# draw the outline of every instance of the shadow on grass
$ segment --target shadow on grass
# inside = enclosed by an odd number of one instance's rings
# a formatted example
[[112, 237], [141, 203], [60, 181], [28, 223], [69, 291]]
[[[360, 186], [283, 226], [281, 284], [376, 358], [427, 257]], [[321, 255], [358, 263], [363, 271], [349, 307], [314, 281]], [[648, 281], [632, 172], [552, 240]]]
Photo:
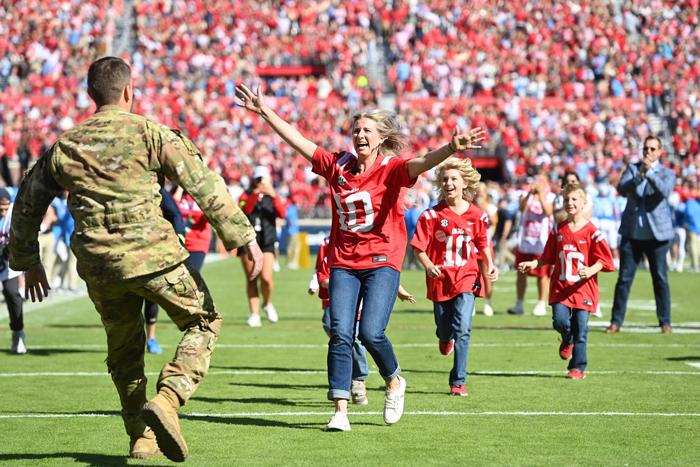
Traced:
[[[561, 378], [561, 375], [544, 374], [534, 373], [525, 373], [493, 372], [489, 372], [469, 371], [468, 375], [503, 377], [525, 377], [548, 378]], [[430, 370], [415, 370], [403, 369], [407, 373], [417, 373], [436, 374], [445, 375], [449, 372], [444, 371]], [[562, 376], [564, 373], [562, 371]]]
[[700, 356], [687, 356], [685, 357], [680, 357], [666, 358], [667, 361], [682, 361], [680, 362], [687, 361], [700, 361]]
[[16, 358], [21, 358], [27, 355], [45, 357], [77, 353], [104, 353], [106, 349], [97, 349], [99, 348], [91, 349], [34, 349], [30, 346], [27, 350], [27, 354], [11, 354], [9, 350], [6, 349], [0, 350], [0, 354], [4, 354], [11, 355]]
[[211, 365], [209, 369], [233, 370], [234, 371], [266, 371], [289, 372], [321, 372], [326, 373], [327, 369], [292, 368], [284, 367], [257, 367], [235, 366], [223, 366]]
[[256, 384], [250, 383], [241, 383], [233, 382], [229, 385], [261, 388], [259, 387], [274, 389], [282, 389], [286, 390], [293, 389], [328, 389], [328, 385], [314, 385], [292, 384], [280, 384], [260, 383]]
[[[121, 456], [108, 455], [85, 453], [73, 453], [67, 452], [65, 453], [29, 454], [0, 454], [0, 462], [7, 461], [38, 460], [57, 459], [74, 459], [74, 462], [83, 465], [94, 466], [98, 467], [105, 466], [122, 466], [133, 465], [133, 458], [130, 463], [127, 455]], [[173, 464], [160, 464], [160, 466], [171, 465]], [[147, 465], [155, 465], [150, 463]]]
[[[195, 417], [187, 417], [186, 415], [183, 417], [193, 421], [202, 421], [212, 423], [220, 423], [230, 425], [250, 426], [271, 427], [311, 430], [322, 431], [327, 422], [323, 418], [323, 421], [311, 423], [306, 422], [302, 423], [290, 423], [276, 420], [248, 417], [203, 417], [199, 416]], [[374, 426], [384, 426], [385, 424], [381, 423], [353, 422], [353, 426], [357, 425]], [[332, 416], [329, 412], [328, 419]]]
[[224, 398], [193, 397], [190, 399], [193, 400], [203, 402], [214, 403], [229, 402], [236, 403], [259, 404], [269, 404], [287, 406], [297, 406], [297, 403], [286, 399], [272, 398], [246, 398], [242, 399]]

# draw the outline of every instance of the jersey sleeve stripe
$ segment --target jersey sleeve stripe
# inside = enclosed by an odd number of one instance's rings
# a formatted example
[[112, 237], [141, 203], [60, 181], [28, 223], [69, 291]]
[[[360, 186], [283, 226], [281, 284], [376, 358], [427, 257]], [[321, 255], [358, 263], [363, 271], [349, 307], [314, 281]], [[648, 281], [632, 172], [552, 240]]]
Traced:
[[387, 165], [392, 157], [395, 157], [393, 156], [389, 156], [385, 157], [381, 164], [383, 166]]

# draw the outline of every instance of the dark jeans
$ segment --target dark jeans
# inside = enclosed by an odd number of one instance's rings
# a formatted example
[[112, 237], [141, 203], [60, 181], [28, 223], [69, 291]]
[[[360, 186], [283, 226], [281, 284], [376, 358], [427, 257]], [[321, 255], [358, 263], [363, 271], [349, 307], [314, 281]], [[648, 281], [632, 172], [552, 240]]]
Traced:
[[667, 277], [667, 270], [666, 257], [669, 245], [669, 241], [645, 240], [638, 240], [622, 237], [619, 248], [620, 258], [620, 269], [615, 291], [611, 323], [621, 327], [624, 320], [630, 291], [638, 266], [644, 255], [648, 258], [652, 279], [658, 318], [660, 326], [671, 325], [671, 303], [670, 290]]
[[568, 345], [574, 345], [571, 359], [568, 366], [569, 371], [575, 369], [580, 371], [584, 371], [587, 365], [587, 347], [588, 323], [590, 311], [586, 310], [571, 308], [561, 303], [552, 303], [553, 317], [553, 326], [555, 330], [559, 332], [562, 338], [562, 342]]
[[467, 365], [472, 325], [472, 312], [474, 307], [475, 297], [473, 293], [464, 292], [446, 301], [438, 302], [433, 302], [435, 321], [437, 327], [436, 335], [445, 345], [454, 339], [454, 352], [453, 367], [449, 376], [449, 385], [464, 385], [467, 378]]
[[373, 358], [384, 381], [392, 381], [401, 370], [392, 346], [385, 333], [398, 291], [400, 276], [399, 272], [387, 266], [377, 268], [358, 270], [331, 268], [329, 289], [331, 328], [327, 363], [329, 384], [328, 399], [350, 399], [350, 394], [353, 366], [352, 357], [359, 302], [362, 299], [362, 316], [359, 322], [359, 339]]
[[3, 281], [3, 294], [5, 298], [10, 320], [10, 327], [12, 331], [23, 331], [23, 301], [19, 291], [19, 275], [17, 277]]

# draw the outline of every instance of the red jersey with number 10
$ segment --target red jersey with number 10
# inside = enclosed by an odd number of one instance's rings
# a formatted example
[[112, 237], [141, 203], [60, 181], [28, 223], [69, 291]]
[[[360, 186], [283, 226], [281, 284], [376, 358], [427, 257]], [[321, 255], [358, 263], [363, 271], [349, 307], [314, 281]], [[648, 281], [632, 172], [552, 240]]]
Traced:
[[349, 152], [332, 153], [318, 146], [313, 156], [312, 161], [313, 172], [324, 177], [328, 181], [333, 199], [332, 225], [330, 247], [328, 253], [328, 266], [349, 269], [367, 269], [389, 266], [400, 272], [405, 252], [407, 237], [403, 209], [399, 202], [401, 188], [413, 186], [416, 180], [408, 177], [407, 161], [394, 157], [378, 156], [373, 165], [362, 174], [353, 174], [352, 169], [356, 164], [358, 157]]
[[571, 308], [581, 309], [595, 312], [597, 308], [599, 299], [599, 290], [597, 282], [597, 274], [586, 280], [582, 280], [577, 273], [580, 266], [591, 266], [598, 261], [603, 267], [601, 272], [611, 272], [615, 270], [611, 251], [602, 233], [590, 222], [576, 232], [572, 232], [567, 220], [556, 225], [549, 237], [542, 256], [542, 260], [549, 264], [554, 266], [550, 284], [549, 304], [561, 303]]
[[488, 248], [489, 244], [487, 235], [488, 225], [488, 216], [472, 203], [462, 215], [457, 214], [443, 200], [432, 209], [426, 210], [419, 218], [411, 246], [425, 253], [435, 266], [444, 266], [439, 277], [433, 279], [426, 274], [427, 298], [432, 301], [446, 301], [462, 293], [470, 292], [483, 297], [482, 279], [476, 256], [475, 248], [482, 250]]

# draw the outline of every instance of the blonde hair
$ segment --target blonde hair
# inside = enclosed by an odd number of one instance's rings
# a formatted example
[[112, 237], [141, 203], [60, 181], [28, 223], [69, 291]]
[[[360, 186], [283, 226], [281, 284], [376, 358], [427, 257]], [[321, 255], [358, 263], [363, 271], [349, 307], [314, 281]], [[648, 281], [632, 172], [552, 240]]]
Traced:
[[446, 170], [458, 170], [465, 184], [462, 195], [464, 200], [471, 201], [474, 197], [478, 189], [481, 176], [473, 166], [469, 158], [461, 159], [454, 157], [450, 157], [439, 165], [436, 169], [434, 178], [432, 183], [439, 192], [438, 200], [441, 201], [446, 197], [442, 189], [442, 181], [443, 175]]
[[353, 120], [352, 124], [353, 128], [359, 119], [370, 119], [376, 121], [378, 134], [382, 137], [387, 139], [378, 147], [378, 153], [384, 157], [397, 155], [403, 149], [409, 146], [408, 138], [401, 132], [401, 124], [395, 113], [382, 109], [375, 109], [370, 111], [355, 113], [352, 118]]
[[584, 200], [587, 200], [587, 194], [585, 190], [580, 184], [571, 183], [566, 185], [565, 186], [562, 191], [562, 193], [563, 197], [567, 197], [570, 193], [577, 191], [581, 193]]

